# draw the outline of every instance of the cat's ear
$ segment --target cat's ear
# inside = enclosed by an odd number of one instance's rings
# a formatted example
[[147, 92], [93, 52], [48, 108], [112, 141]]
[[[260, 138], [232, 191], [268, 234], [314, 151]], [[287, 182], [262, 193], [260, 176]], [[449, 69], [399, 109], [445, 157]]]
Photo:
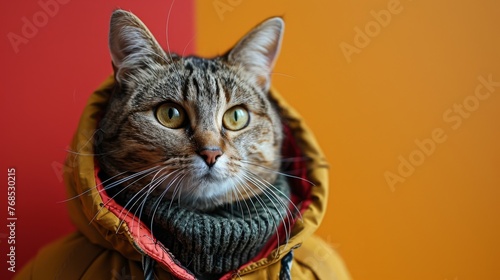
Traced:
[[230, 64], [242, 67], [266, 92], [269, 88], [270, 84], [271, 73], [278, 55], [281, 45], [284, 29], [284, 23], [282, 19], [278, 17], [274, 17], [265, 21], [256, 27], [243, 37], [227, 55], [227, 59]]
[[109, 38], [109, 45], [114, 71], [115, 69], [115, 79], [120, 83], [129, 74], [135, 70], [156, 65], [162, 65], [167, 63], [168, 57], [151, 33], [141, 20], [131, 13], [123, 10], [115, 10], [111, 16]]

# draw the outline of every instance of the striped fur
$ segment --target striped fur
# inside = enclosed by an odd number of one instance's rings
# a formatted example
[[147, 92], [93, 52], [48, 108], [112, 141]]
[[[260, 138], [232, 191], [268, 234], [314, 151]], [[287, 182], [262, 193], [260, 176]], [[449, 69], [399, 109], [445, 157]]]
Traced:
[[[203, 210], [207, 210], [222, 204], [241, 200], [260, 193], [274, 181], [279, 170], [281, 157], [282, 127], [277, 109], [268, 95], [271, 71], [279, 50], [284, 23], [278, 17], [268, 20], [251, 31], [225, 55], [211, 59], [195, 57], [181, 57], [164, 52], [142, 22], [130, 13], [119, 10], [114, 12], [111, 20], [110, 47], [115, 73], [115, 90], [100, 125], [103, 139], [97, 146], [101, 169], [116, 180], [150, 168], [152, 172], [145, 172], [146, 176], [127, 181], [119, 187], [138, 192], [161, 192], [167, 199], [179, 199], [185, 206]], [[156, 108], [166, 102], [172, 102], [182, 106], [187, 116], [187, 121], [181, 128], [171, 129], [162, 125], [155, 116]], [[232, 131], [223, 127], [222, 117], [227, 110], [239, 104], [248, 110], [250, 119], [247, 127], [237, 131]], [[222, 154], [211, 168], [207, 165], [199, 152], [206, 147], [220, 148]]]

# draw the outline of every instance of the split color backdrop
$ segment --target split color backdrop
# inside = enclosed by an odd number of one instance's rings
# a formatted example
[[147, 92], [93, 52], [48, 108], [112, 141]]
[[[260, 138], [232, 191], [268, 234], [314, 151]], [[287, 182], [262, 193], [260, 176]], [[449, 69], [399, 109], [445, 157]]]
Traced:
[[[111, 71], [106, 39], [110, 12], [117, 7], [130, 10], [143, 19], [166, 49], [167, 22], [170, 49], [178, 53], [212, 56], [223, 53], [254, 25], [271, 16], [282, 16], [286, 23], [283, 45], [273, 76], [273, 84], [302, 115], [314, 132], [330, 163], [330, 196], [328, 212], [318, 233], [342, 255], [354, 279], [429, 279], [433, 280], [500, 279], [500, 272], [497, 268], [500, 257], [500, 100], [500, 40], [497, 31], [500, 24], [500, 4], [493, 0], [463, 1], [380, 0], [360, 2], [346, 1], [222, 0], [174, 1], [148, 1], [147, 5], [133, 1], [108, 1], [104, 4], [74, 0], [1, 2], [1, 54], [2, 58], [0, 108], [2, 190], [0, 196], [0, 223], [7, 225], [7, 168], [16, 167], [17, 188], [16, 197], [16, 256], [18, 269], [44, 244], [72, 230], [64, 204], [58, 202], [66, 198], [59, 174], [66, 149], [88, 96]], [[0, 275], [11, 277], [7, 270], [9, 228], [0, 224]], [[45, 8], [48, 2], [57, 4], [58, 10]], [[315, 258], [323, 255], [319, 247]]]

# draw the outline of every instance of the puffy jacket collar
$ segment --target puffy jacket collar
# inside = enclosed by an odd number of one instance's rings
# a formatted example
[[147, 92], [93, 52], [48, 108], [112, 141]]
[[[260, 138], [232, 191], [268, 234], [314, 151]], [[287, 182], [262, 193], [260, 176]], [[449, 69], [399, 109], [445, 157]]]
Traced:
[[[97, 167], [94, 156], [94, 143], [100, 139], [96, 133], [99, 120], [105, 109], [113, 88], [114, 80], [111, 76], [92, 94], [85, 108], [71, 146], [72, 151], [66, 160], [65, 178], [68, 194], [70, 198], [68, 204], [71, 218], [80, 231], [92, 242], [106, 248], [118, 251], [131, 260], [140, 262], [144, 253], [155, 259], [167, 272], [181, 279], [195, 279], [193, 275], [181, 266], [168, 251], [152, 237], [149, 231], [143, 224], [130, 214], [125, 215], [122, 207], [109, 198], [103, 190], [102, 184], [97, 176]], [[284, 150], [294, 156], [299, 149], [308, 161], [300, 161], [296, 164], [307, 164], [301, 177], [305, 177], [315, 185], [313, 186], [300, 180], [293, 180], [297, 182], [293, 188], [295, 202], [299, 207], [302, 214], [302, 219], [295, 222], [289, 242], [276, 248], [277, 242], [272, 243], [251, 262], [245, 265], [237, 272], [240, 276], [278, 261], [292, 249], [296, 248], [316, 230], [322, 219], [325, 211], [328, 187], [327, 165], [323, 155], [314, 137], [300, 117], [280, 96], [276, 90], [272, 88], [271, 95], [277, 102], [286, 124], [285, 132], [288, 140], [284, 144]], [[231, 278], [231, 273], [222, 278]], [[118, 216], [124, 218], [122, 223]]]

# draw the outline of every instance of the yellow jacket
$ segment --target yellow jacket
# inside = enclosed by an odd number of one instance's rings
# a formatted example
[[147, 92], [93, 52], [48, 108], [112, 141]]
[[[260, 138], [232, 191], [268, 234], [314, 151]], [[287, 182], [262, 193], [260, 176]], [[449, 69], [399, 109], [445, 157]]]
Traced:
[[[16, 277], [16, 279], [93, 279], [144, 279], [141, 260], [143, 254], [150, 255], [159, 265], [155, 266], [154, 273], [158, 279], [193, 279], [193, 276], [176, 263], [172, 256], [150, 239], [133, 235], [140, 223], [121, 222], [117, 216], [118, 206], [95, 187], [99, 182], [95, 173], [93, 135], [98, 125], [99, 118], [107, 103], [114, 82], [111, 76], [103, 84], [90, 98], [82, 116], [71, 147], [76, 153], [69, 153], [66, 164], [65, 181], [69, 197], [68, 206], [72, 220], [79, 230], [43, 248], [34, 259], [30, 261]], [[294, 248], [294, 256], [291, 268], [292, 279], [317, 279], [348, 280], [350, 277], [341, 259], [333, 249], [313, 234], [323, 219], [328, 197], [328, 166], [320, 149], [312, 134], [300, 117], [273, 89], [271, 93], [278, 103], [289, 126], [298, 146], [304, 155], [311, 159], [307, 164], [307, 178], [315, 184], [310, 190], [308, 201], [302, 209], [302, 219], [296, 222], [292, 230], [292, 236], [287, 246], [280, 246], [265, 257], [244, 266], [231, 276], [236, 279], [278, 279], [281, 266], [280, 259]]]

